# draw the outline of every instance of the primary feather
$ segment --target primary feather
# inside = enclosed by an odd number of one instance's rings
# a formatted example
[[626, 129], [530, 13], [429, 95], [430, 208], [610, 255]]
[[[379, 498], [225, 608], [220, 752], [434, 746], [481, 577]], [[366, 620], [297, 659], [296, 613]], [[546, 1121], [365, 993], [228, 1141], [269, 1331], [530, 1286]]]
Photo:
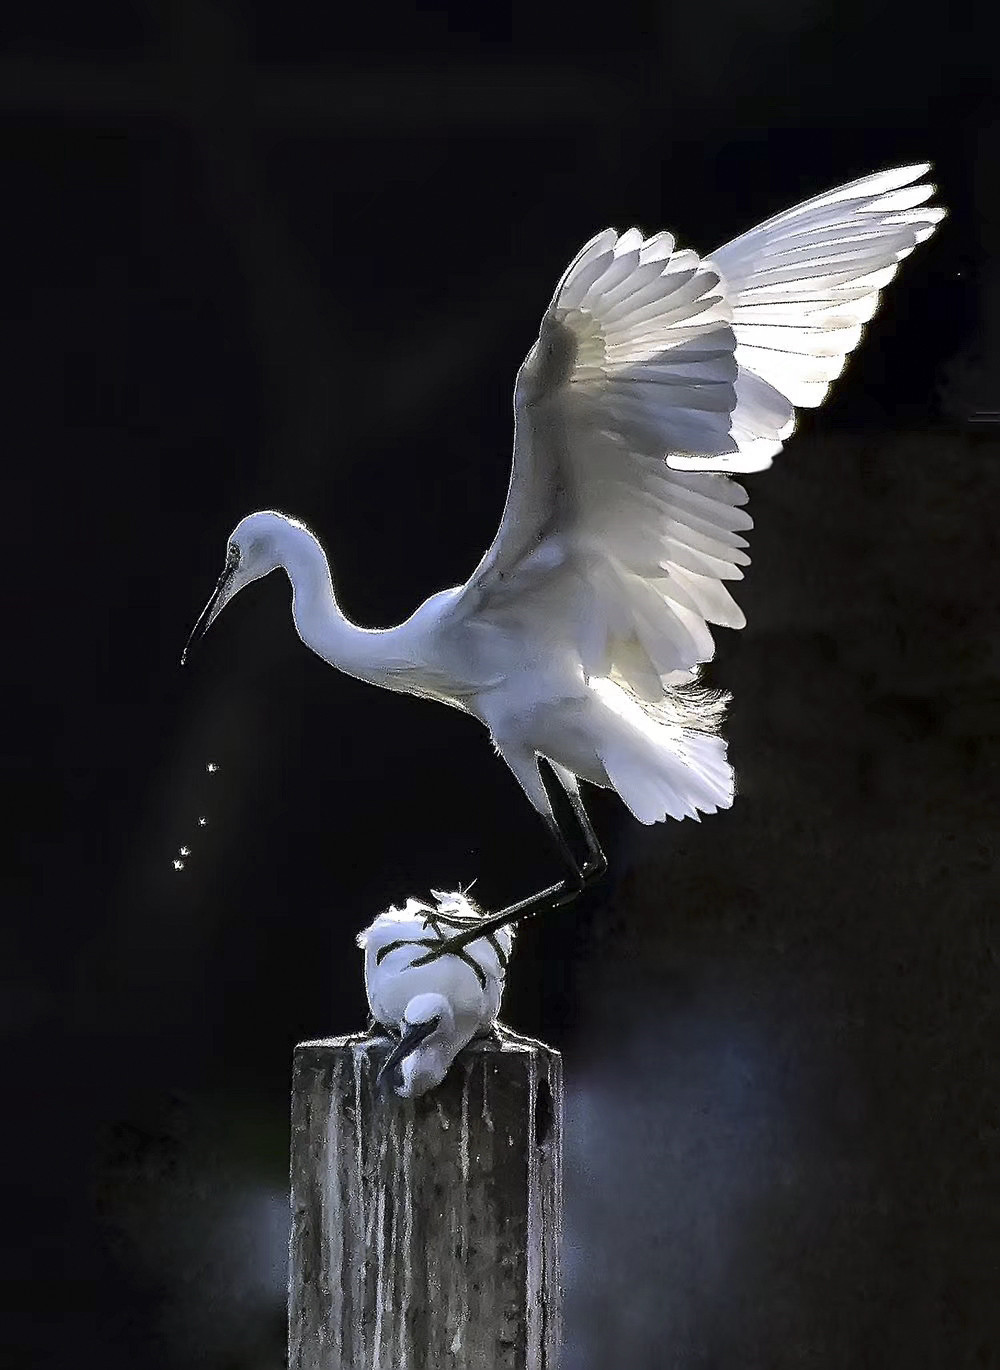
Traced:
[[934, 186], [918, 181], [930, 168], [926, 162], [869, 176], [810, 200], [765, 222], [711, 254], [711, 261], [724, 280], [736, 342], [737, 405], [732, 417], [732, 433], [741, 455], [726, 468], [748, 472], [768, 465], [794, 427], [794, 406], [819, 406], [878, 306], [880, 292], [896, 273], [899, 262], [932, 233], [946, 211], [924, 205]]

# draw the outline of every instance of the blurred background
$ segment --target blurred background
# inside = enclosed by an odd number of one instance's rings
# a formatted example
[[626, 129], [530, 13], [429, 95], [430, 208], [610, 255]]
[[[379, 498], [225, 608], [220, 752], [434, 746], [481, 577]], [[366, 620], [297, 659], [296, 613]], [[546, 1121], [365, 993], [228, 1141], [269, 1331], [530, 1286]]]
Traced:
[[1, 934], [7, 1208], [0, 1352], [8, 1365], [275, 1370], [283, 1364], [289, 1068], [296, 1040], [361, 1028], [367, 1018], [355, 932], [388, 903], [473, 880], [481, 903], [499, 907], [554, 875], [544, 831], [479, 727], [459, 714], [341, 678], [297, 641], [282, 577], [248, 589], [181, 672], [179, 650], [221, 567], [227, 534], [244, 512], [273, 505], [309, 521], [330, 552], [344, 609], [365, 626], [396, 623], [430, 592], [464, 580], [493, 536], [508, 481], [512, 380], [562, 268], [602, 225], [666, 227], [703, 253], [795, 201], [886, 165], [931, 159], [949, 220], [902, 268], [847, 372], [769, 472], [750, 478], [753, 564], [738, 592], [749, 626], [721, 637], [711, 679], [734, 693], [728, 731], [741, 792], [729, 814], [644, 830], [607, 794], [591, 800], [613, 875], [584, 906], [522, 931], [503, 1016], [563, 1051], [568, 1084], [565, 1370], [993, 1367], [999, 1364], [996, 1051], [997, 509], [1000, 492], [1000, 114], [985, 4], [934, 12], [848, 0], [724, 3], [333, 5], [233, 0], [8, 1], [1, 24], [0, 95], [5, 602], [10, 848]]

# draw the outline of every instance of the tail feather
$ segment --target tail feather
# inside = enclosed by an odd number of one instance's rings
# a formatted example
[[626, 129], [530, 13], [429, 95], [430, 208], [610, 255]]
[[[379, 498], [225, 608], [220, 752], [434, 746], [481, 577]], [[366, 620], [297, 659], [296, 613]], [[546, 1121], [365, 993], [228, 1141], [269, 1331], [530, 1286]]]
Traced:
[[[646, 704], [607, 681], [597, 692], [604, 694], [625, 727], [609, 728], [598, 752], [609, 782], [639, 822], [650, 824], [667, 818], [699, 817], [699, 813], [713, 813], [732, 804], [734, 795], [734, 774], [726, 758], [726, 742], [717, 732], [727, 700], [723, 697], [685, 688], [669, 691], [667, 697], [655, 706]], [[616, 699], [607, 694], [613, 689]]]
[[732, 768], [725, 760], [726, 745], [722, 737], [688, 736], [683, 741], [683, 751], [674, 749], [678, 740], [666, 738], [658, 749], [632, 747], [619, 740], [602, 749], [601, 758], [611, 784], [639, 822], [650, 824], [667, 818], [699, 817], [699, 812], [713, 813], [732, 804], [734, 789]]

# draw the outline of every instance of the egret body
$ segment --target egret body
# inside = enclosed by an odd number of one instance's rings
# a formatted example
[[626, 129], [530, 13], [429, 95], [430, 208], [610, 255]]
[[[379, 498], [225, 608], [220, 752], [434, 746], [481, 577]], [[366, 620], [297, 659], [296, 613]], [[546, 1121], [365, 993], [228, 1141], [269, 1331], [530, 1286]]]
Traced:
[[[744, 617], [726, 588], [748, 565], [746, 491], [730, 477], [767, 468], [795, 427], [795, 406], [818, 406], [859, 340], [899, 262], [932, 233], [945, 211], [924, 204], [932, 192], [922, 164], [878, 173], [816, 197], [762, 224], [704, 258], [676, 247], [672, 235], [606, 230], [586, 244], [563, 274], [515, 385], [514, 469], [498, 534], [466, 584], [432, 596], [398, 627], [376, 632], [351, 624], [338, 605], [324, 552], [301, 522], [270, 510], [249, 515], [233, 531], [222, 576], [191, 637], [204, 630], [243, 586], [281, 566], [291, 580], [294, 622], [303, 642], [332, 665], [364, 681], [441, 701], [478, 718], [560, 848], [571, 877], [491, 918], [492, 927], [569, 899], [606, 864], [580, 799], [578, 779], [615, 790], [641, 823], [698, 816], [731, 805], [735, 783], [719, 728], [727, 697], [698, 685], [698, 669], [715, 654], [711, 625], [742, 628]], [[539, 760], [546, 759], [573, 807], [588, 852], [581, 863], [555, 818]], [[469, 928], [446, 944], [456, 950], [474, 938]]]

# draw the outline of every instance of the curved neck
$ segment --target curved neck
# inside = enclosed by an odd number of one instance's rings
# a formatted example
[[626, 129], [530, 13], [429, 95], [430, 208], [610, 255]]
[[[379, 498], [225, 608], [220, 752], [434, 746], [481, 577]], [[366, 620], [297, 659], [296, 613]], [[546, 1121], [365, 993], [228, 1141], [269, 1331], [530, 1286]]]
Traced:
[[289, 522], [284, 525], [277, 549], [277, 560], [286, 572], [293, 589], [292, 611], [297, 633], [307, 646], [336, 668], [359, 679], [382, 685], [389, 684], [394, 673], [405, 670], [409, 664], [402, 653], [397, 629], [379, 630], [364, 629], [347, 620], [337, 601], [326, 556], [316, 538], [303, 526]]

